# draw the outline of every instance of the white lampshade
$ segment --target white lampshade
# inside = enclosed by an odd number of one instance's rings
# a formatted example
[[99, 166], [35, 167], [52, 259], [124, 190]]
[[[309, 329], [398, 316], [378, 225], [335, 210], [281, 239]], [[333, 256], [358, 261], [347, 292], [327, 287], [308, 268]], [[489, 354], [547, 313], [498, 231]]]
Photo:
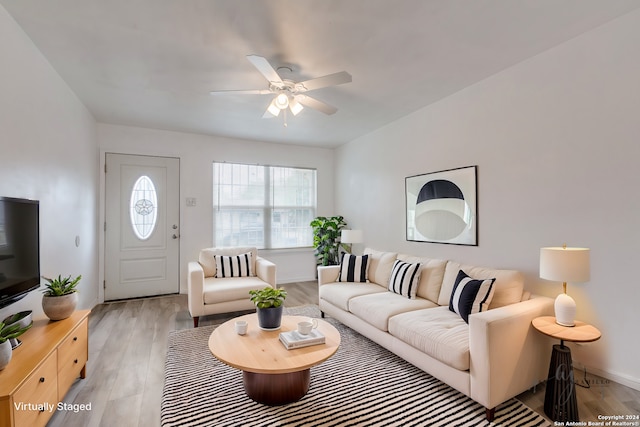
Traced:
[[342, 230], [341, 233], [341, 243], [351, 243], [349, 244], [358, 243], [362, 243], [363, 241], [363, 234], [362, 230]]
[[549, 280], [574, 283], [581, 283], [590, 281], [590, 250], [587, 248], [581, 248], [547, 247], [540, 250], [540, 277]]
[[547, 247], [540, 250], [540, 277], [544, 279], [563, 282], [563, 288], [564, 292], [557, 297], [554, 305], [556, 321], [559, 324], [565, 326], [575, 326], [575, 319], [576, 305], [574, 300], [566, 293], [566, 283], [580, 283], [590, 281], [590, 250], [586, 248]]

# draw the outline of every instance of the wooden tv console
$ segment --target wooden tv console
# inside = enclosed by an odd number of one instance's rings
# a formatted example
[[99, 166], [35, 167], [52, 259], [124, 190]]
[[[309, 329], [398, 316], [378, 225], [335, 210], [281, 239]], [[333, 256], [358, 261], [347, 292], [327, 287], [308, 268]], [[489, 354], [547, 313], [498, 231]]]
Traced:
[[13, 352], [12, 359], [7, 367], [0, 371], [0, 427], [45, 426], [77, 377], [85, 378], [88, 355], [88, 316], [91, 310], [81, 310], [73, 313], [69, 318], [60, 321], [36, 320], [31, 329], [18, 338], [23, 342]]

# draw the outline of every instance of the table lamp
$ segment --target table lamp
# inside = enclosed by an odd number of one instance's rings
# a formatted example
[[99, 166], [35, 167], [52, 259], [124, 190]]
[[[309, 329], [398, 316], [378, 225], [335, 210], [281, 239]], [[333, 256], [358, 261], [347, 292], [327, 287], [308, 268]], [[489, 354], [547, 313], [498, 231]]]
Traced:
[[357, 243], [363, 243], [363, 230], [346, 230], [342, 229], [341, 232], [341, 237], [340, 242], [344, 244], [349, 244], [349, 253], [351, 253], [352, 248], [352, 244]]
[[576, 283], [586, 282], [590, 280], [590, 250], [587, 248], [569, 248], [564, 245], [561, 247], [549, 247], [541, 248], [540, 253], [540, 277], [544, 279], [563, 282], [563, 293], [556, 298], [554, 306], [555, 311], [556, 323], [563, 326], [574, 326], [576, 307], [575, 301], [566, 293], [567, 289], [567, 282]]

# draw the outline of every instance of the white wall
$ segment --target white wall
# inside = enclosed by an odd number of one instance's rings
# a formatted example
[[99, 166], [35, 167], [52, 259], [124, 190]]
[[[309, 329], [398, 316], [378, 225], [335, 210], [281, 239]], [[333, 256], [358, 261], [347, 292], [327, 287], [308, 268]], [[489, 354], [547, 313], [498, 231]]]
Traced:
[[[212, 161], [237, 162], [284, 166], [317, 168], [318, 182], [318, 215], [333, 215], [333, 150], [249, 141], [236, 139], [132, 127], [98, 124], [98, 139], [103, 163], [105, 152], [180, 157], [181, 239], [181, 292], [186, 293], [186, 262], [197, 260], [200, 249], [213, 246], [213, 204]], [[260, 255], [278, 264], [277, 279], [278, 284], [315, 279], [315, 260], [311, 249], [299, 250], [282, 250], [260, 251]], [[197, 199], [196, 207], [186, 207], [187, 197]], [[101, 191], [104, 195], [104, 177], [102, 177]]]
[[[83, 278], [79, 286], [79, 308], [92, 308], [98, 301], [97, 228], [98, 152], [94, 119], [58, 75], [4, 8], [0, 6], [0, 56], [2, 63], [0, 67], [0, 196], [40, 199], [40, 243], [41, 273], [45, 276], [82, 274]], [[33, 310], [35, 318], [44, 317], [41, 307], [41, 291], [32, 292], [19, 302], [0, 310], [0, 319], [22, 310]], [[80, 239], [79, 248], [74, 244], [77, 235]]]
[[[638, 323], [638, 287], [635, 266], [640, 249], [639, 217], [640, 103], [640, 12], [634, 12], [500, 73], [364, 137], [358, 139], [336, 150], [336, 210], [355, 227], [364, 229], [367, 246], [497, 267], [521, 269], [526, 275], [527, 289], [553, 297], [561, 291], [561, 285], [538, 279], [539, 247], [562, 245], [591, 247], [591, 282], [568, 287], [578, 306], [577, 318], [592, 323], [604, 333], [600, 342], [573, 348], [574, 361], [640, 390]], [[406, 242], [404, 228], [404, 178], [410, 175], [478, 164], [479, 247]]]

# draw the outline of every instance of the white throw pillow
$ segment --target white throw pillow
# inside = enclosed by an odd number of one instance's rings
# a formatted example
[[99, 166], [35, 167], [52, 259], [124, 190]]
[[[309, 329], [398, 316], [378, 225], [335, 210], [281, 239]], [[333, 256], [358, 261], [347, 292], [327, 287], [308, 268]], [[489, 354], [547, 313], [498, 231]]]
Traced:
[[343, 253], [341, 259], [340, 270], [337, 282], [357, 282], [362, 283], [368, 280], [367, 274], [368, 260], [369, 256], [367, 255], [359, 256]]
[[216, 272], [215, 277], [219, 278], [228, 277], [248, 277], [252, 276], [252, 252], [248, 252], [242, 254], [230, 256], [219, 255], [215, 255], [216, 267]]
[[460, 315], [465, 322], [469, 323], [468, 319], [471, 314], [487, 311], [491, 302], [495, 289], [494, 285], [495, 279], [477, 280], [471, 278], [462, 270], [460, 270], [456, 279], [449, 306], [450, 310]]
[[393, 292], [411, 299], [415, 298], [418, 286], [420, 267], [420, 263], [408, 263], [400, 260], [396, 260], [393, 266], [388, 286], [389, 291]]

